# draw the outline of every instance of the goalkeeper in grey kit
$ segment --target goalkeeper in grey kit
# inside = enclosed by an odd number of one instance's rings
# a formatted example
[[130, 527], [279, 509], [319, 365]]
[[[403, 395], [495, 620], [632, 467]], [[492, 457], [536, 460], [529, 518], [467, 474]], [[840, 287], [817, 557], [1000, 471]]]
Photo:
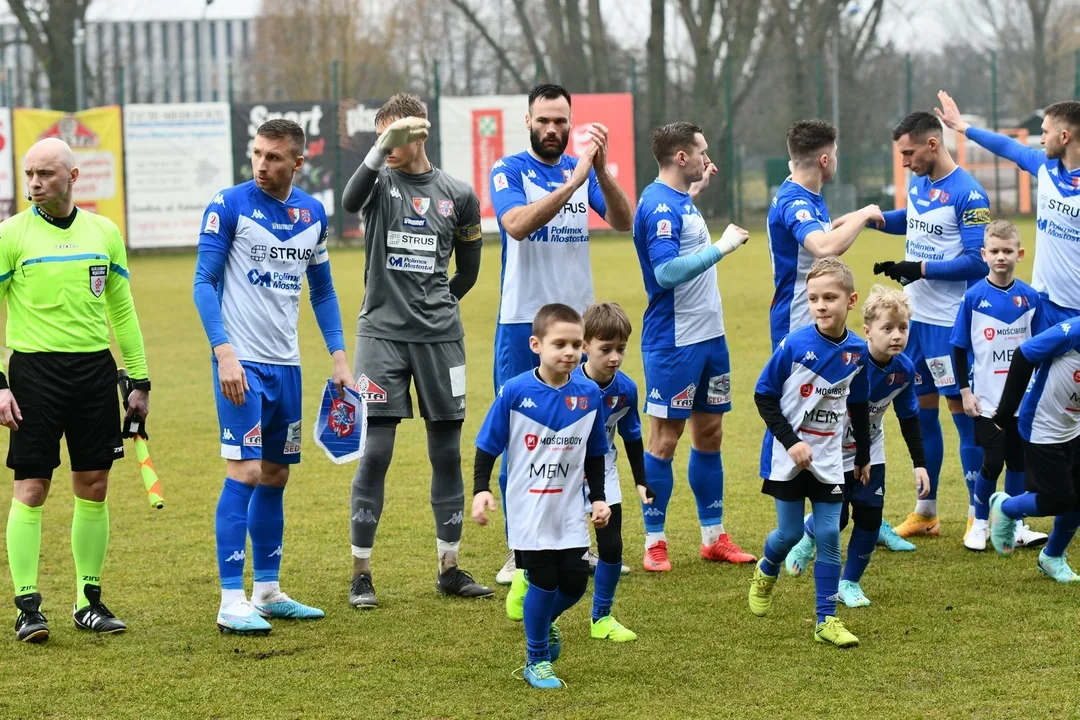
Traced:
[[[372, 548], [383, 505], [385, 478], [392, 459], [397, 423], [413, 415], [410, 380], [415, 384], [420, 412], [426, 422], [429, 459], [432, 465], [431, 498], [437, 538], [439, 573], [435, 588], [443, 594], [472, 598], [492, 596], [492, 590], [479, 584], [457, 566], [464, 507], [464, 490], [460, 458], [461, 429], [465, 413], [465, 347], [458, 302], [476, 281], [481, 257], [480, 203], [472, 188], [431, 165], [423, 148], [430, 126], [424, 104], [415, 95], [397, 94], [376, 113], [377, 142], [346, 185], [342, 200], [344, 211], [361, 213], [365, 229], [365, 295], [357, 325], [354, 376], [367, 408], [367, 444], [351, 487], [351, 542], [354, 561], [349, 604], [362, 609], [377, 606], [371, 571]], [[448, 276], [451, 254], [455, 258], [456, 272]]]

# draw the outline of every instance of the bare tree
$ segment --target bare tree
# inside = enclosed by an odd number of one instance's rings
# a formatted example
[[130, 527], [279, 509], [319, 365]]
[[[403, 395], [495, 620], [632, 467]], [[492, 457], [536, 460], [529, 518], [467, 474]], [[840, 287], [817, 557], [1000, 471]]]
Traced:
[[9, 6], [26, 35], [28, 43], [44, 69], [49, 83], [50, 106], [54, 109], [73, 111], [76, 105], [75, 64], [76, 60], [74, 41], [76, 23], [83, 21], [91, 0], [9, 0]]

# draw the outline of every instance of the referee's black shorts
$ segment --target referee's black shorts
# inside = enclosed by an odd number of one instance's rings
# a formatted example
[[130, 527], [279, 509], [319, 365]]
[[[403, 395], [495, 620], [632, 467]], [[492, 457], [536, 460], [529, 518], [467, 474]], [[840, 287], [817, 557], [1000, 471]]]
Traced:
[[120, 408], [117, 389], [117, 369], [110, 350], [89, 353], [13, 353], [9, 362], [8, 379], [11, 391], [22, 413], [22, 420], [16, 420], [20, 429], [11, 432], [6, 465], [15, 472], [15, 480], [34, 478], [50, 479], [54, 470], [60, 463], [60, 438], [65, 436], [73, 472], [109, 470], [114, 460], [123, 457]]

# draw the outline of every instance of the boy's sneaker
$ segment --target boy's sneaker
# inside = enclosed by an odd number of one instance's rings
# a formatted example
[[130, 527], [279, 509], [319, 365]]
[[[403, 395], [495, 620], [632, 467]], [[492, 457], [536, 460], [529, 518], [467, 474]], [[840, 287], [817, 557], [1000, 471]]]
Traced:
[[664, 572], [671, 571], [672, 567], [668, 556], [667, 545], [666, 541], [658, 541], [647, 548], [643, 560], [643, 566], [646, 571], [655, 572]]
[[524, 570], [516, 570], [505, 603], [507, 617], [512, 621], [519, 622], [523, 620], [524, 612], [523, 608], [525, 595], [528, 588], [528, 581]]
[[[596, 567], [599, 561], [599, 556], [590, 549], [587, 552], [587, 558], [589, 565], [589, 573], [595, 575]], [[630, 573], [630, 568], [625, 564], [621, 565], [620, 575], [626, 575]]]
[[731, 563], [736, 564], [747, 564], [757, 561], [754, 556], [742, 550], [730, 537], [727, 533], [721, 533], [715, 543], [707, 546], [703, 544], [700, 551], [700, 556], [705, 560]]
[[1046, 543], [1048, 539], [1048, 534], [1034, 531], [1021, 519], [1016, 520], [1016, 528], [1014, 540], [1014, 547], [1024, 547], [1029, 548], [1041, 546]]
[[899, 536], [893, 527], [887, 522], [883, 520], [879, 532], [877, 541], [877, 545], [882, 546], [893, 552], [911, 552], [916, 550], [916, 546], [912, 543]]
[[1080, 577], [1071, 568], [1067, 562], [1065, 554], [1055, 557], [1046, 554], [1045, 550], [1040, 552], [1038, 559], [1038, 569], [1042, 572], [1058, 582], [1067, 583], [1080, 582]]
[[871, 605], [871, 601], [866, 596], [859, 583], [846, 580], [840, 580], [838, 590], [837, 599], [849, 608], [854, 608], [867, 607]]
[[765, 574], [761, 569], [760, 562], [755, 565], [754, 575], [749, 590], [748, 598], [750, 610], [755, 616], [762, 617], [766, 616], [771, 608], [772, 592], [778, 577]]
[[1007, 557], [1012, 555], [1014, 547], [1016, 524], [1013, 519], [1004, 514], [1001, 507], [1004, 502], [1010, 496], [1003, 492], [994, 492], [990, 498], [990, 510], [989, 521], [991, 542], [995, 550], [999, 555]]
[[524, 670], [523, 677], [532, 687], [540, 689], [558, 689], [564, 686], [563, 682], [555, 675], [551, 662], [546, 661], [526, 665]]
[[610, 615], [609, 615], [591, 622], [591, 637], [594, 639], [606, 639], [615, 642], [627, 642], [637, 640], [637, 634], [622, 625]]
[[18, 641], [32, 643], [41, 643], [46, 641], [50, 635], [46, 617], [40, 612], [41, 596], [38, 592], [15, 597], [15, 605], [19, 611], [15, 623], [16, 636]]
[[472, 576], [455, 565], [440, 573], [437, 578], [436, 588], [439, 593], [450, 596], [456, 596], [466, 598], [486, 598], [494, 595], [494, 590], [476, 582]]
[[290, 598], [286, 593], [280, 591], [272, 595], [257, 599], [253, 597], [252, 603], [258, 613], [264, 618], [299, 619], [318, 619], [326, 616], [323, 610], [303, 604]]
[[499, 585], [511, 585], [516, 567], [515, 551], [510, 550], [507, 555], [504, 565], [498, 572], [496, 576], [496, 583]]
[[233, 602], [220, 610], [217, 616], [217, 625], [220, 632], [227, 634], [250, 635], [266, 635], [270, 633], [272, 627], [258, 612], [253, 604], [245, 599], [241, 599]]
[[989, 534], [989, 521], [975, 519], [964, 536], [963, 543], [966, 548], [973, 551], [985, 551]]
[[77, 628], [104, 634], [114, 634], [124, 632], [127, 628], [125, 623], [118, 619], [100, 600], [101, 590], [99, 585], [85, 584], [84, 589], [84, 594], [89, 602], [87, 606], [80, 608], [73, 606], [73, 615], [74, 623]]
[[814, 558], [815, 552], [815, 541], [804, 532], [803, 536], [795, 546], [790, 550], [785, 559], [785, 567], [789, 575], [794, 576], [799, 576], [805, 572]]
[[817, 624], [815, 629], [814, 638], [816, 642], [832, 644], [840, 648], [847, 648], [856, 647], [860, 644], [858, 638], [848, 631], [841, 621], [834, 616], [826, 616], [825, 621]]
[[903, 538], [914, 536], [936, 536], [940, 534], [940, 522], [936, 516], [930, 517], [925, 516], [912, 512], [899, 527], [895, 528], [896, 534]]
[[374, 608], [378, 606], [376, 594], [373, 585], [371, 573], [361, 573], [352, 580], [350, 590], [349, 603], [353, 608], [370, 609]]

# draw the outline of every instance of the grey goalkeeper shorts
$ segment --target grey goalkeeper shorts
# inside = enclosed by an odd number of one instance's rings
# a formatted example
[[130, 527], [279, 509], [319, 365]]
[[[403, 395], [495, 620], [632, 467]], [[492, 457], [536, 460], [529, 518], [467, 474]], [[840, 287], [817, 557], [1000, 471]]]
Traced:
[[431, 343], [403, 342], [362, 336], [357, 336], [354, 354], [354, 374], [360, 394], [365, 399], [368, 417], [413, 418], [410, 381], [415, 383], [421, 417], [433, 421], [462, 420], [465, 416], [465, 340]]

